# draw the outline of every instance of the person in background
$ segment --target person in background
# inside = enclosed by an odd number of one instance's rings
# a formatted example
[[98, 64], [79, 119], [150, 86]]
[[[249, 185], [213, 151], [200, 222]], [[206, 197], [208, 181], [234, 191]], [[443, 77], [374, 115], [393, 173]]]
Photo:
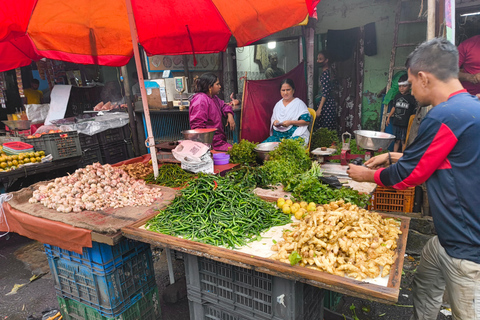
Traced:
[[407, 129], [411, 115], [414, 115], [416, 111], [417, 105], [415, 98], [410, 93], [410, 85], [408, 81], [408, 75], [404, 75], [399, 78], [398, 83], [399, 92], [394, 98], [391, 110], [387, 117], [386, 126], [389, 125], [391, 117], [393, 116], [392, 126], [393, 124], [393, 135], [395, 135], [395, 142], [393, 151], [396, 152], [401, 151], [400, 145], [404, 146], [405, 144], [407, 133]]
[[277, 66], [278, 64], [278, 58], [277, 53], [273, 52], [268, 54], [268, 59], [270, 64], [268, 68], [266, 69], [265, 74], [265, 75], [267, 79], [273, 78], [281, 76], [285, 74], [285, 71]]
[[133, 72], [132, 75], [132, 81], [134, 84], [132, 85], [132, 89], [133, 102], [138, 101], [141, 96], [141, 94], [138, 80], [138, 76], [137, 72]]
[[300, 99], [294, 97], [295, 88], [293, 80], [287, 78], [282, 81], [280, 91], [282, 99], [276, 103], [271, 119], [271, 136], [262, 142], [279, 142], [283, 139], [294, 139], [303, 138], [306, 146], [308, 144], [310, 133], [309, 135], [308, 126], [311, 120], [311, 116], [305, 103]]
[[[417, 137], [404, 153], [383, 154], [372, 158], [365, 163], [365, 167], [350, 164], [347, 172], [354, 181], [374, 182], [380, 185], [403, 189], [426, 182], [431, 212], [437, 235], [425, 244], [413, 283], [414, 320], [433, 320], [437, 318], [445, 288], [449, 293], [453, 319], [478, 319], [480, 315], [480, 302], [478, 298], [480, 282], [480, 198], [477, 194], [480, 181], [480, 135], [480, 100], [468, 93], [462, 86], [458, 78], [458, 50], [446, 39], [436, 38], [422, 44], [411, 53], [407, 61], [408, 79], [412, 87], [412, 93], [421, 107], [432, 105], [433, 107], [422, 120]], [[378, 168], [387, 164], [393, 164], [386, 168]]]
[[190, 97], [189, 118], [191, 129], [206, 128], [213, 128], [217, 129], [214, 134], [212, 145], [214, 150], [222, 151], [226, 151], [232, 146], [227, 141], [222, 122], [223, 117], [227, 117], [227, 124], [233, 132], [235, 128], [235, 123], [233, 115], [232, 105], [239, 104], [238, 100], [234, 100], [227, 104], [216, 96], [220, 93], [221, 87], [218, 77], [212, 73], [205, 73], [195, 80], [194, 85], [194, 95]]
[[475, 95], [480, 98], [480, 35], [476, 35], [464, 41], [458, 46], [459, 58], [459, 63], [460, 71], [458, 76], [463, 86], [470, 94]]
[[30, 83], [31, 87], [26, 89], [24, 89], [24, 93], [26, 100], [26, 104], [41, 104], [43, 101], [43, 92], [38, 89], [40, 84], [39, 80], [34, 78], [35, 79], [32, 79]]
[[319, 77], [319, 92], [315, 100], [317, 105], [316, 112], [315, 130], [322, 128], [327, 128], [336, 131], [337, 129], [337, 122], [336, 120], [337, 116], [336, 103], [333, 94], [333, 88], [329, 66], [329, 54], [325, 51], [321, 51], [317, 57], [317, 63], [321, 69], [321, 73]]

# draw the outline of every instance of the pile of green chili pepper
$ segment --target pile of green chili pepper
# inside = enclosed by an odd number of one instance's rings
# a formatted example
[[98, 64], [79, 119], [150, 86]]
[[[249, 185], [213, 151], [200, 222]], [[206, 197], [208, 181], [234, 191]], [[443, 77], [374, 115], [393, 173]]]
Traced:
[[195, 174], [190, 173], [184, 170], [177, 164], [164, 164], [158, 168], [158, 176], [155, 180], [153, 173], [149, 175], [144, 178], [147, 183], [157, 184], [172, 188], [185, 186], [187, 183], [195, 177]]
[[147, 229], [169, 235], [180, 236], [184, 238], [217, 246], [223, 246], [231, 248], [240, 247], [257, 238], [264, 231], [274, 226], [284, 225], [291, 222], [290, 216], [280, 213], [273, 204], [262, 200], [246, 189], [235, 186], [231, 180], [215, 176], [200, 175], [198, 179], [190, 182], [188, 187], [181, 191], [181, 195], [175, 198], [172, 204], [147, 223]]

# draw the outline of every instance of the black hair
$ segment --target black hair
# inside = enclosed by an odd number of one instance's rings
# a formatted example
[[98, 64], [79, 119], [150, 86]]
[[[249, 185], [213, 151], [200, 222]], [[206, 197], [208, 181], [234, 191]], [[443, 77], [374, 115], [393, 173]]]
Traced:
[[283, 84], [287, 84], [290, 85], [293, 90], [295, 90], [295, 86], [293, 80], [289, 78], [287, 78], [283, 80], [282, 81], [280, 85], [280, 91]]
[[408, 56], [406, 64], [407, 69], [410, 69], [410, 72], [415, 75], [422, 71], [430, 73], [435, 76], [438, 80], [445, 81], [454, 78], [458, 78], [459, 68], [458, 64], [459, 58], [457, 48], [449, 41], [443, 38], [435, 38], [421, 44]]
[[195, 87], [194, 89], [195, 93], [201, 92], [206, 93], [210, 92], [209, 91], [210, 87], [212, 87], [218, 79], [218, 78], [215, 74], [211, 73], [203, 73], [199, 78], [195, 79]]
[[404, 82], [408, 80], [408, 74], [405, 74], [401, 76], [400, 77], [398, 80], [398, 83]]
[[330, 53], [328, 52], [329, 51], [323, 50], [319, 52], [318, 51], [317, 57], [318, 55], [318, 54], [322, 54], [327, 61], [328, 59], [330, 63]]
[[269, 60], [274, 57], [277, 57], [278, 58], [277, 52], [272, 52], [268, 53], [268, 60]]
[[40, 84], [39, 80], [35, 78], [34, 77], [31, 81], [31, 83]]

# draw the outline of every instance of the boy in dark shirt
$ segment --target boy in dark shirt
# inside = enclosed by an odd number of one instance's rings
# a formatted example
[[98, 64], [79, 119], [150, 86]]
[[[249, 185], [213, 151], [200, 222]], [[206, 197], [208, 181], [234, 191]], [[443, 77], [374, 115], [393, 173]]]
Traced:
[[410, 85], [407, 80], [409, 75], [404, 75], [398, 79], [399, 92], [392, 102], [392, 107], [386, 121], [387, 127], [390, 123], [390, 119], [393, 115], [392, 127], [393, 125], [393, 134], [395, 137], [394, 152], [398, 152], [401, 151], [401, 146], [405, 145], [405, 143], [410, 116], [415, 114], [417, 104], [415, 98], [410, 93]]

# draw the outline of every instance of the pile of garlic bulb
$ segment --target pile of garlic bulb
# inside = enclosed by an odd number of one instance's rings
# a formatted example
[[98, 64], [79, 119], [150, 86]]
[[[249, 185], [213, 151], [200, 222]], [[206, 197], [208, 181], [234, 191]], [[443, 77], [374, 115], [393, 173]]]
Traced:
[[159, 188], [146, 186], [144, 180], [135, 180], [122, 170], [108, 165], [102, 165], [97, 162], [84, 168], [76, 170], [74, 174], [55, 179], [54, 181], [40, 187], [33, 192], [33, 197], [29, 199], [29, 203], [42, 203], [45, 207], [66, 213], [77, 212], [84, 210], [94, 211], [99, 210], [103, 210], [110, 207], [115, 208], [120, 208], [128, 206], [150, 206], [154, 201], [162, 196], [162, 194]]

